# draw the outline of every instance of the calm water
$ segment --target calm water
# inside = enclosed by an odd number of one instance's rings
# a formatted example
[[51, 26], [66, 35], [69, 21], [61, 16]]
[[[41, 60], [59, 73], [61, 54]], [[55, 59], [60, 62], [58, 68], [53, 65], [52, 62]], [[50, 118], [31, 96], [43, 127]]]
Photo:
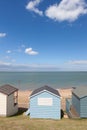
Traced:
[[87, 72], [0, 72], [0, 85], [7, 84], [7, 83], [15, 86], [20, 89], [24, 90], [29, 89], [36, 89], [36, 88], [44, 86], [44, 85], [48, 85], [54, 88], [67, 88], [72, 87], [87, 86]]

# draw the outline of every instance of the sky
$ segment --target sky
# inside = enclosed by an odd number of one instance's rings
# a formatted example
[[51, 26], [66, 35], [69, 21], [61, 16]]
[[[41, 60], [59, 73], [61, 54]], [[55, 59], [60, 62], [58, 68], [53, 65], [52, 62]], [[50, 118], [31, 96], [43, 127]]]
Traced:
[[87, 0], [0, 0], [0, 71], [87, 71]]

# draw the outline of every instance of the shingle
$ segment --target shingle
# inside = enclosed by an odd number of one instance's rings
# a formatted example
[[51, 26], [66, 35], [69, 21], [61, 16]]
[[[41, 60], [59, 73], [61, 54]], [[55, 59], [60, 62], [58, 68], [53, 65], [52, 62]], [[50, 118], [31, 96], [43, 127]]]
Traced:
[[74, 89], [73, 92], [78, 98], [82, 98], [86, 96], [87, 96], [87, 87], [78, 87]]
[[33, 91], [31, 95], [32, 96], [42, 91], [46, 90], [58, 96], [60, 96], [59, 92], [56, 90], [46, 85], [44, 86], [39, 88]]
[[6, 95], [10, 95], [16, 91], [18, 91], [18, 89], [8, 84], [6, 84], [0, 87], [0, 92], [6, 94]]

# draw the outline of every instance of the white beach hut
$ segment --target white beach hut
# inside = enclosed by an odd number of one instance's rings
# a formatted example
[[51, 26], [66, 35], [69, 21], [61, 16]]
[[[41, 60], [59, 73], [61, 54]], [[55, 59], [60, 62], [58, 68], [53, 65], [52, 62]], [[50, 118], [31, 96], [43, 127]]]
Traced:
[[16, 114], [18, 111], [18, 89], [10, 85], [7, 84], [0, 87], [0, 116], [10, 116]]

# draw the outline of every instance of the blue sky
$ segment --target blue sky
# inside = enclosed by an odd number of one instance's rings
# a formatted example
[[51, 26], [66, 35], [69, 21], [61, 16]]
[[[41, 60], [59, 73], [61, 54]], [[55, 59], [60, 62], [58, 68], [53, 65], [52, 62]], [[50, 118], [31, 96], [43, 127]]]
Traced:
[[51, 0], [0, 0], [0, 70], [5, 71], [87, 71], [87, 1], [85, 0]]

